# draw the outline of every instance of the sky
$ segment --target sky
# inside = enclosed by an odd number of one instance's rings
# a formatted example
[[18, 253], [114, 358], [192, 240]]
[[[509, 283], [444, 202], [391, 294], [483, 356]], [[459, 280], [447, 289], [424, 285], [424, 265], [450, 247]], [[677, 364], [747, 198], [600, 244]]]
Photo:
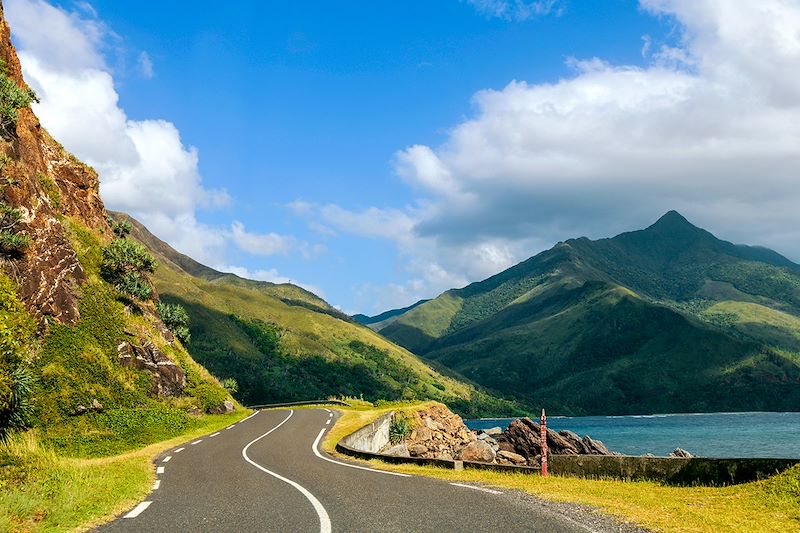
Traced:
[[4, 5], [26, 79], [42, 100], [33, 108], [46, 128], [69, 150], [98, 170], [106, 207], [130, 213], [177, 249], [214, 268], [265, 281], [292, 282], [308, 288], [346, 312], [373, 314], [485, 278], [571, 237], [600, 238], [647, 226], [671, 208], [726, 240], [771, 247], [798, 262], [800, 254], [800, 0], [555, 0], [321, 1], [299, 2], [156, 2], [5, 0]]

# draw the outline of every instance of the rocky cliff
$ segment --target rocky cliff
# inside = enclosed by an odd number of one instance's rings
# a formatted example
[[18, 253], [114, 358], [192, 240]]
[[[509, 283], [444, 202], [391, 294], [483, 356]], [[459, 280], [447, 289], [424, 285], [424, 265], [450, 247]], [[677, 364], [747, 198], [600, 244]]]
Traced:
[[[48, 318], [61, 323], [75, 324], [79, 317], [76, 289], [85, 282], [86, 277], [61, 221], [67, 217], [110, 238], [104, 206], [99, 196], [97, 173], [72, 156], [44, 130], [31, 108], [18, 109], [16, 122], [0, 140], [0, 159], [2, 163], [0, 174], [0, 200], [21, 212], [20, 231], [31, 240], [22, 254], [0, 255], [0, 266], [18, 284], [20, 296], [31, 315], [43, 326]], [[11, 42], [10, 31], [0, 5], [0, 55], [6, 75], [23, 90], [27, 89], [16, 52]]]

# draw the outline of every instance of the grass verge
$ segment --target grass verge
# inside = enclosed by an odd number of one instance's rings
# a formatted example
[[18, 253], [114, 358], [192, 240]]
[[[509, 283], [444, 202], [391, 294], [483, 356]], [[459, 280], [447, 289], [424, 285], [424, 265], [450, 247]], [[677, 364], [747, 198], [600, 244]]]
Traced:
[[[676, 487], [641, 481], [597, 480], [552, 476], [545, 479], [538, 476], [472, 470], [458, 471], [415, 465], [394, 465], [375, 460], [360, 462], [372, 468], [441, 479], [452, 482], [480, 483], [497, 488], [518, 490], [546, 500], [590, 506], [625, 522], [638, 525], [654, 531], [667, 532], [717, 533], [722, 532], [777, 532], [800, 531], [800, 465], [768, 480], [728, 487]], [[342, 414], [322, 445], [325, 450], [335, 454], [335, 445], [340, 439], [391, 410], [412, 411], [423, 409], [429, 404], [389, 404], [375, 408], [337, 408]]]
[[240, 410], [230, 415], [207, 415], [197, 421], [190, 430], [176, 437], [122, 454], [96, 458], [76, 458], [59, 455], [53, 448], [42, 444], [34, 431], [15, 435], [0, 445], [0, 530], [14, 533], [46, 531], [86, 531], [131, 508], [149, 493], [155, 477], [153, 459], [165, 450], [205, 434], [216, 431], [247, 416], [250, 411]]

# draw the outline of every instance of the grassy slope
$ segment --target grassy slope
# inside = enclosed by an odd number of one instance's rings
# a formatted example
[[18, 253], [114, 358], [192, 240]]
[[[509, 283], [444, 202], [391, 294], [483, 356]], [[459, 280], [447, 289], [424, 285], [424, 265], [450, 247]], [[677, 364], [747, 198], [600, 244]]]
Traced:
[[[156, 286], [163, 299], [183, 305], [190, 314], [192, 339], [187, 347], [193, 356], [213, 373], [223, 378], [232, 377], [239, 381], [241, 401], [250, 404], [323, 398], [334, 395], [363, 396], [369, 400], [388, 399], [435, 399], [447, 402], [461, 412], [474, 415], [507, 412], [515, 409], [508, 403], [499, 401], [458, 380], [440, 374], [412, 354], [332, 309], [322, 300], [302, 289], [288, 284], [278, 285], [241, 279], [235, 276], [204, 271], [161, 243], [142, 226], [135, 223], [133, 235], [157, 254], [163, 266], [155, 274]], [[203, 277], [191, 276], [180, 264]]]
[[[670, 532], [716, 533], [720, 531], [742, 532], [759, 531], [774, 533], [800, 530], [800, 465], [789, 471], [765, 481], [723, 488], [694, 487], [670, 487], [651, 482], [632, 482], [555, 477], [543, 478], [536, 476], [473, 470], [457, 471], [410, 465], [393, 465], [377, 461], [361, 461], [369, 467], [443, 479], [452, 482], [469, 482], [480, 483], [502, 489], [519, 490], [547, 500], [587, 505], [627, 522], [637, 524], [656, 531]], [[339, 439], [391, 410], [392, 405], [376, 409], [345, 410], [323, 444], [326, 450], [333, 451]], [[425, 407], [406, 405], [397, 406], [403, 410], [421, 409]]]
[[[797, 266], [769, 250], [737, 246], [721, 241], [672, 212], [649, 229], [598, 241], [570, 240], [486, 280], [445, 293], [445, 302], [430, 301], [403, 315], [380, 333], [483, 385], [535, 405], [546, 404], [564, 413], [626, 413], [686, 410], [795, 409], [800, 400], [796, 384], [800, 378], [800, 319], [797, 305], [800, 283]], [[448, 324], [432, 330], [430, 324]]]

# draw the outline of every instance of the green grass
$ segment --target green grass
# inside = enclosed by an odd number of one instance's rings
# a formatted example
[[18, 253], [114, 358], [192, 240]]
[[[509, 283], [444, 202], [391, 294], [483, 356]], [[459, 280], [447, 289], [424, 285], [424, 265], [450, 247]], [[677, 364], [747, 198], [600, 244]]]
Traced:
[[[651, 482], [604, 480], [596, 480], [551, 476], [547, 478], [528, 474], [513, 474], [480, 470], [456, 471], [438, 468], [409, 465], [394, 465], [377, 461], [360, 461], [373, 468], [441, 479], [451, 482], [479, 483], [499, 489], [518, 490], [549, 501], [573, 503], [593, 507], [622, 521], [665, 533], [716, 533], [723, 531], [748, 533], [752, 531], [781, 533], [800, 530], [800, 465], [768, 480], [729, 487], [674, 487]], [[389, 405], [380, 408], [354, 410], [345, 408], [323, 443], [324, 450], [334, 453], [336, 443], [342, 438], [386, 413], [396, 409]], [[405, 412], [424, 409], [429, 405], [402, 405], [396, 407]]]
[[153, 459], [163, 451], [201, 436], [218, 430], [245, 417], [248, 411], [240, 410], [230, 415], [208, 415], [192, 421], [185, 429], [169, 440], [165, 440], [118, 455], [85, 459], [62, 456], [51, 446], [43, 444], [35, 431], [15, 435], [5, 443], [0, 444], [0, 531], [21, 532], [88, 530], [131, 508], [149, 493], [155, 477]]

